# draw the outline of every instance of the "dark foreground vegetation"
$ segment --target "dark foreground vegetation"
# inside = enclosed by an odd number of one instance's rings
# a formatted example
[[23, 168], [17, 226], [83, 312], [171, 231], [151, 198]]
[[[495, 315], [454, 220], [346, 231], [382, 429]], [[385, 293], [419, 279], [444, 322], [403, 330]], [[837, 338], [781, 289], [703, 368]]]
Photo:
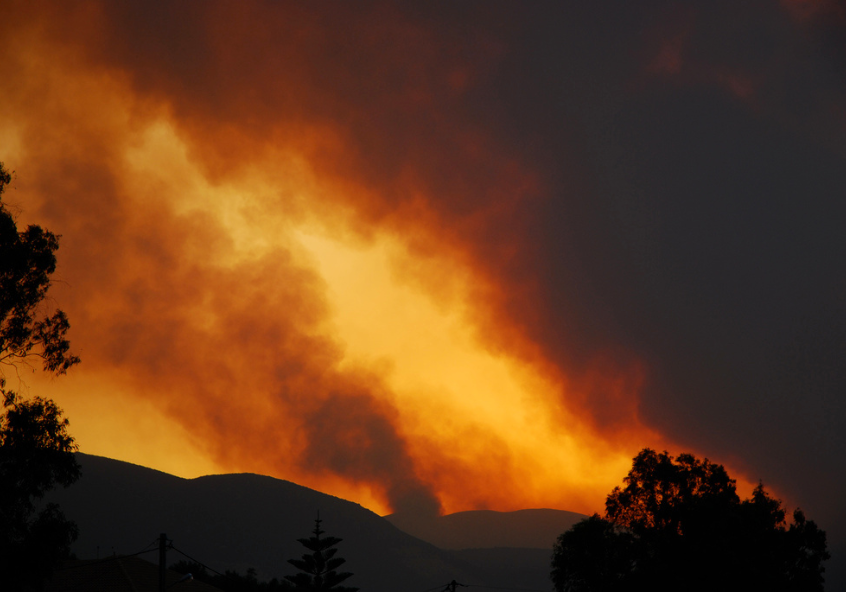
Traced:
[[60, 560], [65, 557], [77, 535], [76, 525], [66, 519], [56, 504], [38, 505], [45, 493], [57, 486], [68, 486], [79, 478], [79, 468], [73, 454], [77, 447], [67, 430], [68, 423], [53, 401], [37, 397], [26, 399], [9, 388], [7, 371], [16, 377], [34, 361], [40, 362], [44, 371], [57, 375], [64, 373], [80, 359], [69, 353], [69, 344], [65, 337], [69, 326], [68, 319], [61, 310], [45, 313], [43, 303], [50, 286], [50, 276], [55, 271], [58, 237], [35, 224], [19, 232], [13, 216], [3, 203], [2, 196], [12, 177], [0, 162], [0, 396], [3, 406], [0, 416], [0, 571], [3, 589], [23, 591], [40, 589]]
[[824, 533], [797, 508], [788, 527], [780, 501], [770, 497], [761, 483], [756, 487], [751, 498], [740, 501], [734, 482], [722, 466], [684, 453], [677, 458], [645, 448], [635, 458], [622, 488], [617, 486], [607, 498], [605, 518], [595, 515], [579, 523], [558, 538], [553, 550], [551, 577], [557, 592], [672, 591], [722, 591], [815, 592], [824, 590], [823, 563], [829, 557]]
[[200, 563], [189, 561], [181, 561], [172, 565], [171, 569], [180, 573], [192, 575], [194, 579], [210, 584], [226, 592], [338, 592], [357, 592], [358, 588], [340, 585], [354, 574], [348, 572], [340, 572], [336, 571], [347, 561], [337, 555], [336, 545], [343, 540], [336, 537], [324, 537], [325, 532], [320, 528], [321, 521], [318, 517], [311, 537], [297, 540], [308, 550], [300, 559], [287, 560], [299, 571], [293, 575], [286, 575], [282, 581], [275, 578], [267, 582], [260, 582], [254, 569], [248, 569], [245, 575], [229, 570], [223, 573], [212, 572]]
[[290, 592], [294, 589], [286, 582], [274, 578], [268, 582], [260, 582], [254, 569], [250, 568], [244, 575], [232, 570], [227, 570], [222, 573], [216, 573], [209, 570], [202, 564], [195, 562], [183, 560], [171, 565], [170, 569], [182, 574], [191, 574], [194, 579], [214, 586], [225, 592], [278, 592], [283, 591]]

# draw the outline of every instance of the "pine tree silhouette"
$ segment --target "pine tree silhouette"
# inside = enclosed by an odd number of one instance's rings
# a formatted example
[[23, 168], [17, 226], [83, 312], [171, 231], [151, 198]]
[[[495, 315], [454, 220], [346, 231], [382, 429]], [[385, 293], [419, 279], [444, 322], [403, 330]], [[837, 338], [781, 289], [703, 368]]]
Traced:
[[354, 574], [347, 572], [338, 573], [334, 571], [347, 560], [335, 556], [338, 550], [334, 547], [343, 540], [336, 537], [320, 537], [325, 533], [320, 528], [321, 521], [318, 514], [313, 532], [313, 536], [307, 539], [298, 539], [299, 542], [311, 552], [303, 555], [301, 559], [291, 559], [287, 561], [302, 572], [291, 576], [285, 576], [286, 580], [293, 584], [298, 591], [310, 591], [357, 592], [359, 588], [338, 586]]

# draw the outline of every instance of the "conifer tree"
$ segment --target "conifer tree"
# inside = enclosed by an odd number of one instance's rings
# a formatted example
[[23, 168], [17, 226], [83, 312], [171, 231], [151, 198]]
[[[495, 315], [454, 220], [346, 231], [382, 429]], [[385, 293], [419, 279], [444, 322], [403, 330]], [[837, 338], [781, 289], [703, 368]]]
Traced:
[[322, 521], [318, 517], [315, 521], [315, 527], [311, 538], [297, 540], [310, 552], [303, 555], [301, 559], [291, 559], [287, 561], [301, 572], [284, 578], [295, 586], [296, 590], [313, 592], [320, 591], [345, 592], [357, 592], [359, 588], [338, 586], [354, 574], [335, 571], [347, 560], [335, 556], [338, 550], [334, 547], [343, 540], [336, 537], [321, 537], [324, 533], [319, 526]]

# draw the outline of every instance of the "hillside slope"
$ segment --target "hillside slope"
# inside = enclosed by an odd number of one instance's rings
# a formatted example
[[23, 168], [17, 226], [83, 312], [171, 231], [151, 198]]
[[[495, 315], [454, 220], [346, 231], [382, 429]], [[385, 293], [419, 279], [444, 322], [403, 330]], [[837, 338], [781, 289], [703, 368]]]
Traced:
[[[184, 479], [135, 465], [94, 456], [79, 454], [84, 476], [67, 490], [53, 492], [47, 500], [59, 503], [68, 517], [78, 523], [81, 535], [72, 549], [79, 558], [94, 558], [114, 554], [132, 554], [149, 547], [162, 531], [173, 541], [174, 548], [220, 572], [230, 568], [242, 572], [254, 566], [262, 580], [295, 572], [286, 560], [303, 554], [304, 549], [295, 539], [309, 537], [319, 510], [326, 534], [343, 538], [338, 555], [348, 560], [344, 568], [356, 574], [347, 583], [374, 592], [405, 590], [413, 592], [441, 586], [452, 580], [486, 583], [484, 575], [456, 556], [406, 534], [362, 506], [282, 480], [251, 474], [230, 474]], [[185, 558], [175, 550], [168, 551], [168, 564]], [[155, 563], [155, 552], [141, 555]]]
[[443, 516], [424, 519], [393, 514], [384, 518], [405, 532], [443, 549], [472, 549], [506, 547], [529, 548], [550, 550], [559, 535], [587, 516], [572, 512], [549, 509], [528, 509], [509, 512], [483, 510], [459, 512]]
[[368, 592], [419, 592], [442, 589], [451, 580], [476, 587], [546, 591], [551, 589], [548, 573], [552, 541], [582, 515], [554, 510], [526, 510], [506, 513], [482, 511], [462, 512], [412, 524], [395, 516], [383, 518], [357, 504], [282, 480], [253, 474], [233, 474], [184, 479], [134, 464], [78, 453], [84, 476], [67, 490], [52, 492], [46, 501], [59, 502], [68, 517], [77, 522], [81, 535], [72, 550], [81, 560], [150, 550], [140, 556], [156, 563], [156, 539], [164, 531], [175, 547], [168, 551], [168, 565], [188, 557], [220, 572], [230, 569], [243, 573], [252, 566], [263, 580], [295, 573], [286, 560], [303, 555], [304, 549], [295, 539], [309, 537], [318, 511], [327, 535], [341, 537], [338, 555], [348, 560], [343, 568], [356, 574], [347, 583]]

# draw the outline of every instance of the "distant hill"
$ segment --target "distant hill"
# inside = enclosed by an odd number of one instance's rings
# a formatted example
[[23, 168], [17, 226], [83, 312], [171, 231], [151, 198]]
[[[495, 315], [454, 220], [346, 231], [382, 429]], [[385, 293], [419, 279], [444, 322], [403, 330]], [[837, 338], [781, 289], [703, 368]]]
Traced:
[[460, 512], [443, 516], [424, 519], [393, 514], [384, 518], [407, 533], [443, 549], [471, 549], [505, 547], [529, 548], [550, 550], [559, 535], [587, 516], [572, 512], [549, 509], [528, 509], [510, 512], [500, 512], [484, 510]]
[[[318, 510], [327, 535], [342, 537], [338, 555], [348, 560], [344, 568], [356, 574], [347, 582], [365, 592], [419, 592], [443, 586], [452, 580], [477, 586], [522, 588], [546, 591], [552, 589], [548, 578], [551, 541], [546, 548], [445, 550], [415, 537], [360, 505], [279, 479], [251, 474], [219, 475], [184, 479], [132, 464], [79, 453], [84, 476], [71, 488], [51, 493], [47, 500], [60, 503], [67, 516], [78, 523], [81, 535], [72, 550], [81, 560], [117, 554], [131, 554], [154, 548], [159, 532], [167, 533], [175, 549], [168, 551], [168, 564], [185, 558], [179, 551], [219, 572], [230, 568], [242, 573], [254, 566], [262, 580], [295, 572], [286, 560], [302, 555], [304, 549], [295, 539], [309, 537]], [[471, 546], [536, 545], [550, 536], [542, 527], [533, 535], [531, 531], [545, 520], [555, 521], [570, 513], [547, 510], [506, 513], [464, 512], [436, 519], [435, 534], [471, 527], [481, 534], [448, 539], [449, 546], [471, 542]], [[153, 562], [157, 560], [154, 552], [140, 555]], [[509, 524], [513, 527], [510, 539], [507, 530]]]

